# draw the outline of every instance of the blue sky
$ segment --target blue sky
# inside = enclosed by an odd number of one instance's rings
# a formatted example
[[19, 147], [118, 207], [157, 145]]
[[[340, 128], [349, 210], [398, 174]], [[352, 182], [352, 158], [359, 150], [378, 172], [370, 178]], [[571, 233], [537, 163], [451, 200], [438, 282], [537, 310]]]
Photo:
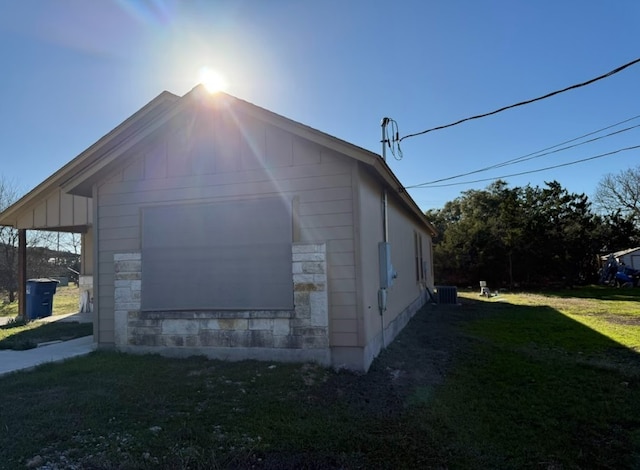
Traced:
[[[591, 0], [425, 0], [385, 2], [369, 0], [171, 1], [0, 0], [0, 94], [0, 176], [27, 192], [165, 89], [181, 96], [197, 84], [199, 68], [206, 66], [219, 70], [229, 82], [228, 93], [380, 154], [380, 119], [386, 115], [397, 121], [402, 136], [485, 112], [593, 78], [640, 57], [640, 2], [629, 0], [606, 2]], [[389, 156], [389, 164], [405, 187], [464, 173], [519, 157], [639, 115], [640, 63], [595, 84], [490, 117], [402, 141], [403, 160]], [[506, 179], [511, 186], [540, 185], [555, 179], [570, 191], [591, 195], [602, 176], [640, 165], [640, 148], [570, 166]], [[490, 178], [561, 164], [640, 144], [639, 127], [587, 145], [451, 182]], [[485, 188], [490, 182], [409, 190], [421, 209], [439, 208], [465, 190]], [[640, 117], [610, 131], [640, 124]]]

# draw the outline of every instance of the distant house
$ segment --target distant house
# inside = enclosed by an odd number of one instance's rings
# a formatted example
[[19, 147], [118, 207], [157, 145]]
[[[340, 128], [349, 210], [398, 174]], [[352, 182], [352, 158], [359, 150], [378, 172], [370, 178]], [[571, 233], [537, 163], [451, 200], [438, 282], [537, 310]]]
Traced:
[[640, 270], [640, 247], [635, 247], [637, 248], [632, 248], [615, 252], [610, 254], [605, 255], [601, 257], [602, 261], [605, 262], [612, 256], [618, 264], [623, 264], [634, 269]]
[[288, 361], [311, 361], [363, 371], [425, 303], [433, 286], [432, 240], [435, 230], [380, 156], [226, 94], [208, 95], [199, 86], [180, 98], [165, 91], [38, 186], [0, 215], [0, 224], [19, 228], [23, 241], [25, 231], [35, 229], [70, 231], [83, 234], [80, 285], [93, 296], [94, 338], [99, 346], [134, 352], [157, 352], [168, 355], [204, 354], [210, 357], [236, 360], [249, 358]]

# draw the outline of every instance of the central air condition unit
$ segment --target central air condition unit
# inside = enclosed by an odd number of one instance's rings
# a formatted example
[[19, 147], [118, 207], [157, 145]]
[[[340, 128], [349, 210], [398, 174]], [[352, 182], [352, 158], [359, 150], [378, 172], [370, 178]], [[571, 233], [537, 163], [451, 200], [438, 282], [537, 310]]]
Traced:
[[435, 286], [436, 293], [437, 297], [438, 304], [457, 304], [457, 286]]

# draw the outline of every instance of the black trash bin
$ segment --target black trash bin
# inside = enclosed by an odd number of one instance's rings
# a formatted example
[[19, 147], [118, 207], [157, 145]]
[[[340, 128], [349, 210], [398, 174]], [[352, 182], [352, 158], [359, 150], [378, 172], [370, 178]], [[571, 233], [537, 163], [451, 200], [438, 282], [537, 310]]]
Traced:
[[27, 281], [26, 290], [26, 315], [28, 320], [46, 317], [52, 315], [53, 297], [56, 291], [58, 281], [50, 279], [31, 279]]

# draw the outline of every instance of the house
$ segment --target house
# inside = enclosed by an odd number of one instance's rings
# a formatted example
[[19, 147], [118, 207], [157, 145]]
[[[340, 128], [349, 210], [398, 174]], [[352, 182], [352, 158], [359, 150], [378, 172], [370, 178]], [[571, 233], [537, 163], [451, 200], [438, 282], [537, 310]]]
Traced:
[[640, 270], [640, 247], [633, 248], [619, 251], [607, 255], [601, 256], [601, 261], [605, 264], [611, 256], [619, 265], [623, 264], [633, 269]]
[[[414, 313], [424, 305], [433, 286], [432, 240], [435, 230], [380, 156], [224, 93], [209, 95], [199, 86], [181, 97], [165, 91], [2, 213], [0, 224], [19, 228], [22, 254], [27, 230], [56, 230], [82, 233], [81, 288], [93, 298], [94, 340], [98, 346], [132, 352], [153, 352], [180, 356], [203, 354], [213, 358], [309, 361], [366, 372], [374, 357], [401, 331]], [[24, 303], [24, 260], [21, 256], [20, 299]]]

